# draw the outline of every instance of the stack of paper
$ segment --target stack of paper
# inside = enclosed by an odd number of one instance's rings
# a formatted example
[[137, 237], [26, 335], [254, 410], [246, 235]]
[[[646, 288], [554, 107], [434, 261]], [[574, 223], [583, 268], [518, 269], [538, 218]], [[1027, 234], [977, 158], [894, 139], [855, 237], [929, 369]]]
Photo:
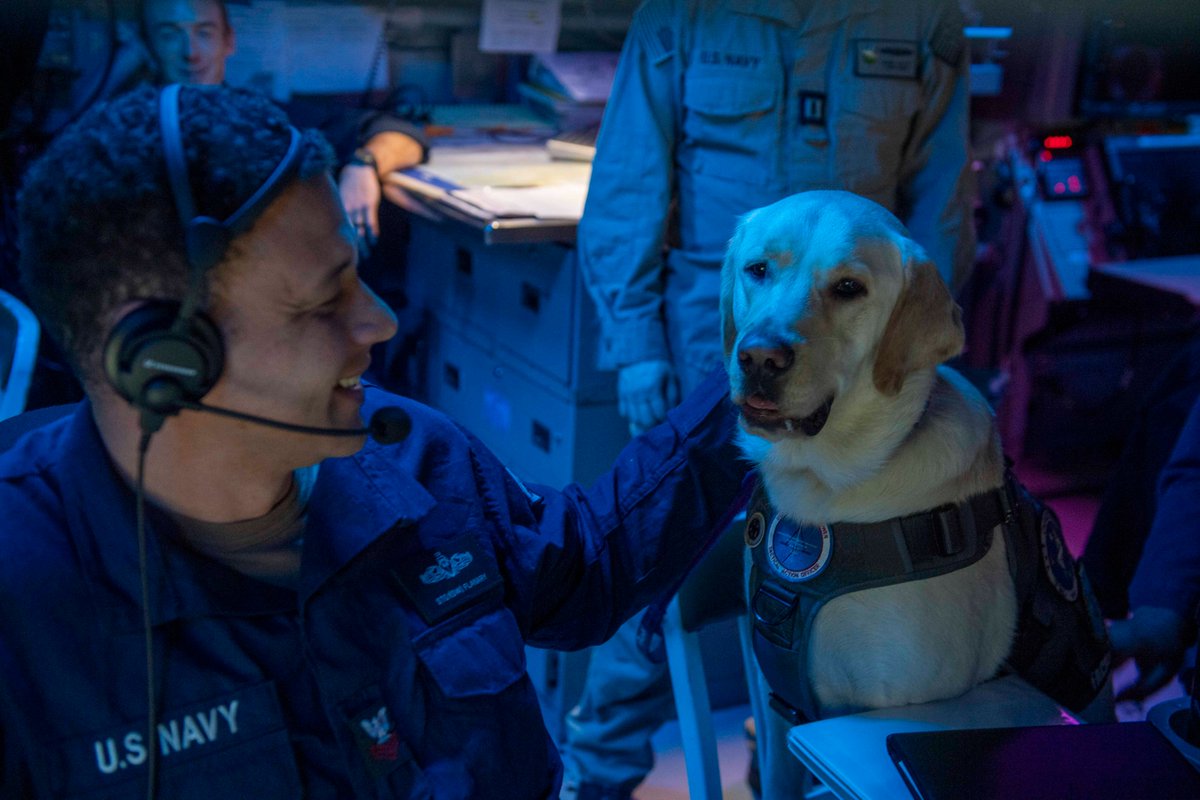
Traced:
[[590, 163], [552, 160], [541, 145], [499, 147], [493, 145], [434, 148], [426, 164], [396, 172], [389, 176], [389, 181], [417, 196], [484, 220], [502, 217], [529, 217], [541, 219], [578, 220], [582, 215], [590, 174]]

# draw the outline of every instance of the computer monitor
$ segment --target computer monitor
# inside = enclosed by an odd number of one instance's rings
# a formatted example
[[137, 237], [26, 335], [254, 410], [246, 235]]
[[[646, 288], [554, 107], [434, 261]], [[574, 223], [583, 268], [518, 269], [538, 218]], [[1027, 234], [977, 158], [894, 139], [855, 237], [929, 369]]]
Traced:
[[1159, 258], [1200, 253], [1200, 135], [1150, 135], [1146, 136], [1108, 136], [1104, 141], [1104, 155], [1111, 185], [1111, 195], [1116, 215], [1120, 223], [1119, 239], [1129, 258]]
[[1130, 0], [1093, 0], [1087, 23], [1077, 98], [1078, 114], [1087, 119], [1118, 118], [1179, 118], [1200, 112], [1200, 81], [1195, 80], [1200, 71], [1200, 17], [1194, 0], [1155, 0], [1149, 3]]

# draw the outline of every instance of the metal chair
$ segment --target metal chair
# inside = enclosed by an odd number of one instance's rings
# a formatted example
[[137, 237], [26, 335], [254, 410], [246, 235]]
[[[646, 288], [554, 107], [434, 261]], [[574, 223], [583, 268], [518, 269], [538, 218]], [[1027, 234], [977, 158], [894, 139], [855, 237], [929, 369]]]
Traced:
[[[751, 645], [749, 621], [745, 610], [743, 568], [743, 537], [744, 517], [739, 517], [690, 575], [667, 608], [663, 621], [663, 639], [680, 728], [689, 795], [692, 800], [720, 800], [722, 792], [715, 733], [704, 665], [701, 657], [699, 631], [708, 624], [736, 615], [741, 656], [748, 682], [752, 682], [756, 665]], [[757, 729], [762, 730], [763, 709], [758, 708], [756, 693], [751, 685], [749, 695]]]
[[37, 356], [40, 328], [37, 318], [29, 308], [10, 294], [0, 289], [0, 420], [17, 415], [24, 410]]

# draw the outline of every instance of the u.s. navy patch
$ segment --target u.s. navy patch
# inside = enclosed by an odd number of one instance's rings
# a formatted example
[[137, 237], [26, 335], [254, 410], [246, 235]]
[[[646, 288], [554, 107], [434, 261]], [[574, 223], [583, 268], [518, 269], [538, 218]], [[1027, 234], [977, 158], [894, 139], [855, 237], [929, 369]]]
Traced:
[[855, 75], [862, 77], [875, 77], [913, 79], [919, 76], [919, 50], [916, 42], [894, 40], [860, 39], [854, 42], [856, 54], [855, 61]]
[[747, 520], [744, 536], [746, 545], [751, 548], [757, 547], [762, 541], [764, 537], [766, 529], [766, 523], [764, 515], [760, 512], [754, 512]]
[[772, 570], [780, 577], [791, 582], [801, 582], [809, 580], [820, 574], [828, 563], [832, 553], [832, 533], [828, 525], [801, 524], [777, 514], [770, 524], [767, 536], [767, 554]]
[[[158, 755], [158, 769], [169, 775], [176, 769], [188, 770], [197, 761], [222, 753], [238, 759], [239, 748], [255, 746], [254, 755], [263, 760], [265, 770], [280, 769], [282, 764], [292, 762], [291, 750], [286, 747], [286, 728], [273, 683], [263, 683], [237, 689], [228, 694], [180, 707], [167, 707], [159, 711], [154, 739]], [[88, 735], [57, 745], [50, 755], [59, 782], [54, 796], [108, 797], [127, 794], [117, 788], [131, 781], [142, 781], [148, 766], [150, 744], [146, 719], [130, 719]], [[279, 750], [273, 751], [261, 745], [276, 736], [280, 738]]]
[[410, 557], [392, 571], [394, 577], [428, 624], [433, 625], [464, 607], [480, 600], [501, 583], [501, 578], [491, 558], [484, 556], [479, 550], [479, 545], [471, 536], [463, 536], [431, 552], [425, 551]]
[[1043, 564], [1050, 582], [1061, 596], [1069, 602], [1073, 602], [1078, 595], [1079, 589], [1074, 561], [1067, 549], [1061, 531], [1061, 527], [1056, 515], [1047, 508], [1041, 513], [1040, 528], [1040, 539]]

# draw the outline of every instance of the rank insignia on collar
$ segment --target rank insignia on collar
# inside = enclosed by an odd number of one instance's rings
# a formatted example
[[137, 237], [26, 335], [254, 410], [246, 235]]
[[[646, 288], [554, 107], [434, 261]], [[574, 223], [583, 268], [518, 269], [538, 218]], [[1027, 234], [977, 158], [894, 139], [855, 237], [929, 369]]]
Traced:
[[399, 738], [390, 719], [386, 706], [379, 705], [348, 720], [368, 773], [378, 780], [413, 758], [411, 752]]

